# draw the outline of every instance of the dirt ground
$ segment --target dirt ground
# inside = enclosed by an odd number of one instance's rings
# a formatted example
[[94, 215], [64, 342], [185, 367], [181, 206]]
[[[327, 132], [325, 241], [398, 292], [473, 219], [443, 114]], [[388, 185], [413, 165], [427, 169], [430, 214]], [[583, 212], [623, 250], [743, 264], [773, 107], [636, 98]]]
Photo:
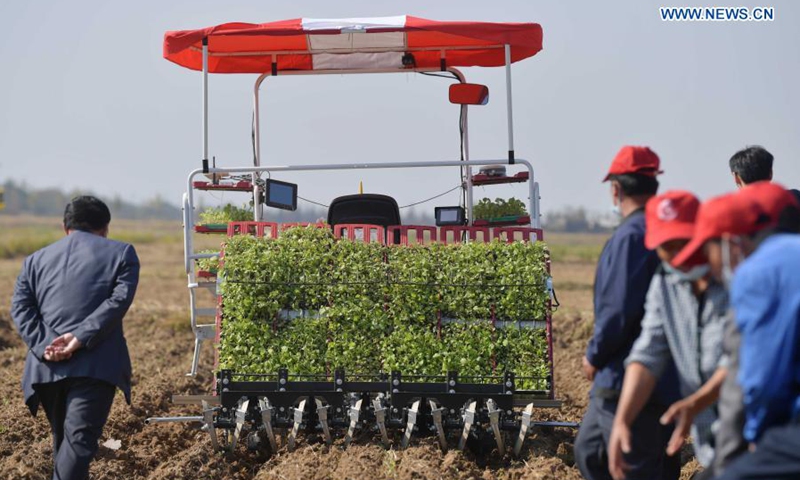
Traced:
[[[211, 452], [208, 435], [190, 426], [175, 424], [145, 426], [144, 421], [148, 416], [198, 414], [197, 408], [171, 405], [171, 394], [207, 394], [211, 384], [211, 352], [208, 345], [201, 363], [201, 373], [193, 379], [185, 376], [190, 364], [193, 337], [188, 327], [188, 298], [182, 264], [182, 247], [171, 230], [166, 242], [148, 240], [136, 245], [142, 262], [140, 289], [124, 324], [134, 367], [133, 404], [128, 407], [120, 393], [116, 400], [102, 440], [120, 440], [121, 446], [117, 451], [102, 446], [90, 472], [93, 479], [305, 479], [581, 479], [573, 458], [574, 430], [534, 431], [519, 459], [498, 456], [480, 457], [453, 449], [443, 454], [431, 439], [416, 439], [408, 450], [385, 449], [362, 438], [345, 451], [338, 443], [328, 449], [323, 443], [302, 441], [296, 452], [281, 451], [270, 457], [249, 453], [242, 448], [233, 457]], [[26, 351], [9, 318], [9, 301], [22, 258], [0, 260], [0, 397], [0, 479], [48, 479], [52, 473], [49, 426], [42, 414], [32, 419], [23, 402], [20, 382]], [[591, 332], [591, 286], [594, 268], [591, 261], [566, 254], [554, 259], [553, 273], [561, 305], [554, 319], [556, 396], [564, 401], [562, 409], [546, 413], [546, 418], [578, 422], [587, 404], [589, 384], [579, 375], [582, 354]], [[696, 469], [696, 463], [685, 454], [684, 479]], [[569, 242], [575, 239], [556, 237], [553, 242]], [[590, 243], [602, 242], [601, 238], [589, 238]]]

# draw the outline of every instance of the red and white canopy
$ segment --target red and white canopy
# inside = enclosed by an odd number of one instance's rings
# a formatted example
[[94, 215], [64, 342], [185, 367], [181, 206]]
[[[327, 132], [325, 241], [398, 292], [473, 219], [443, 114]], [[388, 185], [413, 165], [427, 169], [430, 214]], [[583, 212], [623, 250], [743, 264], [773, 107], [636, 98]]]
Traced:
[[[166, 32], [164, 40], [164, 58], [192, 70], [202, 70], [202, 40], [207, 37], [209, 50], [209, 73], [263, 73], [273, 71], [273, 62], [278, 71], [297, 70], [338, 70], [438, 68], [443, 64], [449, 67], [470, 66], [500, 66], [505, 64], [504, 45], [510, 45], [512, 63], [533, 56], [542, 49], [542, 27], [533, 23], [442, 22], [410, 16], [334, 19], [295, 19], [261, 24], [229, 23], [203, 29]], [[410, 53], [413, 57], [413, 65], [403, 64], [403, 56]]]

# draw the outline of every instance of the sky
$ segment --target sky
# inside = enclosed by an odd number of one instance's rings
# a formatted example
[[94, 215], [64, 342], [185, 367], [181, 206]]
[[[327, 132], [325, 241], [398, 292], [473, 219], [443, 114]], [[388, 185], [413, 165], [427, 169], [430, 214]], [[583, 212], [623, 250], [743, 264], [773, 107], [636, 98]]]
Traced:
[[[625, 144], [648, 145], [662, 157], [662, 189], [685, 188], [704, 198], [730, 191], [734, 185], [726, 163], [735, 150], [759, 143], [775, 154], [775, 179], [789, 187], [800, 187], [800, 29], [800, 2], [780, 0], [767, 4], [745, 0], [666, 4], [647, 0], [585, 1], [496, 0], [492, 1], [348, 1], [296, 0], [291, 2], [226, 0], [0, 2], [0, 183], [12, 179], [36, 187], [78, 188], [137, 201], [159, 196], [178, 205], [190, 171], [201, 165], [201, 75], [162, 59], [164, 31], [197, 28], [233, 21], [257, 23], [300, 17], [333, 18], [408, 14], [431, 19], [530, 22], [543, 25], [544, 51], [513, 66], [516, 157], [531, 160], [540, 186], [544, 213], [572, 205], [606, 213], [611, 202], [607, 186], [600, 183], [615, 153]], [[448, 81], [411, 74], [269, 78], [262, 89], [262, 163], [279, 165], [458, 159], [458, 107], [447, 103]], [[361, 180], [368, 192], [391, 194], [402, 205], [433, 196], [458, 184], [457, 169], [284, 174], [273, 177], [299, 183], [299, 195], [327, 204], [338, 195], [355, 193]], [[210, 79], [210, 152], [221, 166], [247, 166], [252, 158], [250, 139], [253, 75], [212, 75]], [[465, 68], [468, 81], [489, 85], [490, 105], [469, 110], [471, 159], [502, 159], [507, 151], [503, 68]], [[659, 6], [774, 6], [774, 22], [661, 22]], [[476, 197], [527, 196], [523, 186], [476, 188]], [[428, 206], [457, 204], [458, 194], [453, 192]], [[229, 194], [220, 201], [243, 202], [243, 197]]]

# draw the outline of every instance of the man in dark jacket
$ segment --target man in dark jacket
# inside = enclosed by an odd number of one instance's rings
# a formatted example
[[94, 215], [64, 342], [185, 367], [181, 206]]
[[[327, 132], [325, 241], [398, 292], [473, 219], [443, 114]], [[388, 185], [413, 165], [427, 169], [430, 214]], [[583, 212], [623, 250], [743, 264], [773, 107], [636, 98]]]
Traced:
[[[660, 159], [650, 148], [626, 146], [618, 153], [605, 180], [610, 182], [614, 205], [623, 220], [605, 246], [598, 263], [594, 291], [595, 327], [583, 361], [583, 370], [588, 380], [593, 381], [589, 407], [583, 419], [575, 444], [576, 462], [583, 476], [589, 480], [610, 479], [607, 448], [624, 376], [624, 362], [641, 330], [646, 295], [651, 280], [660, 262], [655, 252], [648, 250], [644, 245], [645, 229], [644, 206], [658, 191], [656, 175], [660, 173]], [[659, 383], [650, 402], [631, 426], [634, 448], [624, 459], [630, 467], [628, 479], [677, 479], [680, 473], [680, 458], [666, 456], [665, 451], [672, 428], [660, 426], [659, 417], [670, 404], [679, 399], [679, 391], [674, 365], [670, 363]]]
[[133, 246], [107, 239], [110, 212], [104, 203], [93, 197], [83, 196], [74, 198], [66, 208], [64, 218], [66, 237], [34, 253], [26, 259], [15, 286], [11, 313], [20, 335], [29, 348], [22, 384], [26, 403], [34, 416], [41, 404], [51, 425], [55, 464], [53, 478], [60, 480], [83, 480], [87, 477], [89, 465], [98, 448], [98, 441], [112, 405], [116, 387], [121, 389], [130, 404], [131, 365], [121, 323], [134, 298], [139, 276], [139, 261]]

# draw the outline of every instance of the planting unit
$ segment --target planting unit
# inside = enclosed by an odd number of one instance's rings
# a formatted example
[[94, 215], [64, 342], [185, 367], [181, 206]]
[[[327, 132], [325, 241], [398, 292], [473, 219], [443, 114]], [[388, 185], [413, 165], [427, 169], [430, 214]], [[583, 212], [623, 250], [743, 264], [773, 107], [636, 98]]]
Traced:
[[[203, 121], [202, 168], [190, 172], [183, 200], [184, 246], [195, 346], [190, 375], [196, 375], [203, 342], [212, 341], [217, 362], [212, 395], [174, 396], [175, 403], [203, 405], [200, 416], [150, 418], [147, 423], [185, 421], [203, 423], [215, 448], [233, 450], [242, 439], [253, 449], [265, 444], [276, 450], [281, 432], [289, 449], [294, 448], [300, 431], [320, 436], [329, 444], [341, 436], [346, 446], [358, 435], [376, 434], [386, 446], [395, 441], [405, 448], [414, 435], [434, 435], [444, 450], [452, 439], [461, 448], [488, 438], [502, 454], [506, 449], [507, 431], [513, 431], [514, 451], [518, 453], [532, 425], [562, 426], [566, 423], [533, 421], [534, 409], [559, 407], [554, 394], [551, 319], [553, 300], [550, 264], [540, 224], [539, 192], [531, 163], [514, 155], [510, 64], [536, 54], [542, 48], [540, 25], [473, 22], [438, 22], [402, 16], [352, 19], [302, 19], [254, 25], [239, 23], [165, 34], [164, 56], [179, 65], [203, 72]], [[266, 79], [276, 76], [359, 73], [416, 73], [451, 76], [450, 101], [459, 105], [460, 159], [438, 161], [275, 165], [262, 164], [259, 122], [259, 88]], [[269, 188], [295, 189], [277, 204], [288, 210], [296, 207], [296, 186], [271, 179], [283, 172], [402, 169], [420, 172], [443, 167], [458, 173], [463, 191], [463, 220], [439, 227], [402, 224], [395, 199], [377, 194], [338, 197], [331, 202], [327, 224], [271, 223], [264, 204], [275, 206]], [[220, 167], [209, 161], [208, 142], [208, 73], [257, 73], [253, 96], [253, 166]], [[470, 160], [467, 107], [488, 101], [488, 88], [467, 83], [458, 66], [505, 66], [509, 149], [504, 159]], [[530, 216], [502, 220], [509, 228], [473, 224], [473, 186], [527, 182]], [[253, 204], [252, 220], [195, 225], [196, 191], [245, 193]], [[228, 234], [221, 252], [195, 252], [194, 233]], [[472, 174], [472, 168], [499, 164], [523, 169], [502, 178]], [[216, 304], [203, 307], [200, 295], [210, 291]]]

